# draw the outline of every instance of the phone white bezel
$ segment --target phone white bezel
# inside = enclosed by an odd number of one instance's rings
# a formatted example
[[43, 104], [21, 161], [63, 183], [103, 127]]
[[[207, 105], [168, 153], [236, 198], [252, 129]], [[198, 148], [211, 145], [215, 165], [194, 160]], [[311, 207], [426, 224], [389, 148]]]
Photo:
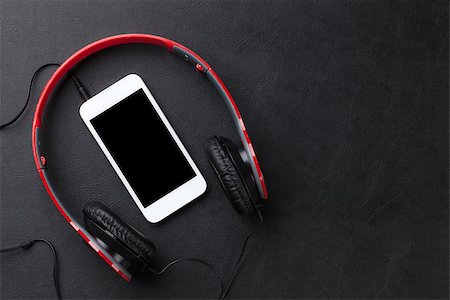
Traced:
[[[91, 133], [123, 183], [133, 199], [147, 220], [152, 223], [157, 223], [198, 197], [203, 194], [206, 190], [207, 185], [205, 180], [167, 119], [154, 98], [139, 75], [133, 74], [129, 74], [90, 99], [81, 105], [79, 112], [82, 118]], [[193, 178], [154, 202], [145, 208], [115, 161], [93, 126], [91, 120], [106, 110], [107, 110], [140, 89], [142, 89], [161, 119], [181, 151], [196, 174]]]

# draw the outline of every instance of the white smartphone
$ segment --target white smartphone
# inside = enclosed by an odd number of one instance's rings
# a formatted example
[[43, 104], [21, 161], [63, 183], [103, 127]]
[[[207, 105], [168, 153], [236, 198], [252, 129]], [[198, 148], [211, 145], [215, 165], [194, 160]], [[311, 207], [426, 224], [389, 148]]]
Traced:
[[84, 103], [80, 108], [80, 115], [100, 147], [139, 208], [147, 220], [152, 223], [157, 223], [204, 193], [207, 186], [205, 180], [160, 108], [141, 78], [135, 74], [130, 74], [110, 86]]

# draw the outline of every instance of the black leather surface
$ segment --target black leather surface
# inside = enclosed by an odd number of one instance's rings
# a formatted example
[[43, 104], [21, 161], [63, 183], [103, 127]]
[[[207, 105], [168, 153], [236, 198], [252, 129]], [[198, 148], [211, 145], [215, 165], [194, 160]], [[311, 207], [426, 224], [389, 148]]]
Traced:
[[[239, 105], [267, 179], [270, 198], [264, 212], [266, 223], [251, 242], [242, 268], [230, 292], [232, 298], [448, 298], [448, 182], [448, 52], [448, 1], [211, 1], [4, 1], [0, 3], [1, 29], [0, 89], [2, 123], [8, 120], [22, 107], [32, 73], [43, 63], [62, 61], [79, 48], [102, 37], [120, 33], [143, 32], [166, 36], [191, 47], [209, 62], [226, 83]], [[110, 49], [92, 57], [78, 69], [79, 76], [94, 94], [130, 72], [138, 73], [144, 79], [208, 182], [208, 194], [157, 226], [152, 226], [142, 216], [79, 117], [78, 108], [81, 102], [71, 81], [61, 85], [45, 117], [45, 155], [58, 192], [70, 210], [81, 221], [83, 203], [94, 200], [104, 203], [150, 238], [158, 249], [156, 262], [160, 265], [179, 257], [200, 257], [212, 263], [225, 277], [229, 277], [244, 237], [257, 220], [239, 216], [227, 201], [202, 151], [204, 139], [214, 134], [230, 137], [236, 136], [224, 105], [212, 86], [188, 64], [161, 49], [140, 45]], [[34, 166], [31, 150], [31, 120], [36, 99], [51, 71], [40, 75], [32, 92], [31, 106], [16, 125], [1, 132], [1, 246], [18, 245], [22, 240], [41, 236], [53, 241], [59, 254], [62, 295], [66, 298], [204, 298], [217, 296], [219, 285], [206, 268], [191, 264], [180, 264], [159, 278], [149, 276], [126, 283], [89, 250], [57, 211], [44, 190]], [[1, 256], [1, 298], [50, 298], [55, 296], [51, 276], [51, 255], [46, 247], [36, 246], [29, 251]]]

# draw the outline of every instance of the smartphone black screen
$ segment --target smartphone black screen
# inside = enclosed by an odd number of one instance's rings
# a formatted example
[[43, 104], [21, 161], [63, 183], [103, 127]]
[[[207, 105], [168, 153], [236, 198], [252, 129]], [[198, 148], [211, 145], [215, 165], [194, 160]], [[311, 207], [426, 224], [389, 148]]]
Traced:
[[156, 111], [149, 101], [144, 91], [140, 89], [123, 100], [100, 114], [90, 121], [132, 188], [139, 198], [145, 208], [163, 196], [195, 177], [195, 173]]

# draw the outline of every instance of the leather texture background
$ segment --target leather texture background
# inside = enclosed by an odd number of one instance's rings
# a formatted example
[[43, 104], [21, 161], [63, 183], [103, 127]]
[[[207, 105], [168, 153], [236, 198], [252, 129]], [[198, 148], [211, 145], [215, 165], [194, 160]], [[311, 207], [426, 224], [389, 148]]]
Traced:
[[[270, 198], [264, 211], [265, 224], [251, 241], [241, 271], [231, 289], [229, 298], [447, 298], [449, 292], [448, 145], [448, 52], [448, 1], [40, 1], [20, 1], [2, 0], [0, 4], [1, 28], [1, 62], [1, 123], [8, 121], [23, 105], [32, 74], [41, 64], [62, 61], [85, 44], [110, 35], [135, 32], [152, 33], [173, 39], [193, 49], [209, 62], [227, 85], [239, 105], [267, 179]], [[59, 195], [73, 214], [81, 221], [83, 203], [95, 200], [111, 206], [118, 215], [149, 237], [156, 245], [158, 266], [180, 257], [200, 257], [211, 263], [228, 279], [244, 238], [256, 223], [256, 218], [245, 218], [236, 213], [226, 199], [203, 153], [203, 143], [208, 136], [218, 134], [237, 140], [223, 101], [206, 79], [185, 62], [162, 49], [141, 45], [130, 45], [107, 50], [93, 56], [78, 68], [79, 77], [94, 94], [129, 73], [138, 73], [145, 81], [207, 180], [209, 187], [206, 195], [158, 225], [152, 225], [145, 220], [79, 117], [80, 99], [71, 81], [62, 83], [52, 99], [44, 121], [45, 149], [50, 171]], [[213, 275], [201, 265], [180, 264], [158, 278], [148, 275], [126, 283], [85, 246], [81, 239], [57, 211], [44, 190], [34, 166], [31, 148], [31, 120], [38, 95], [52, 71], [48, 70], [41, 74], [33, 87], [30, 107], [15, 125], [1, 132], [1, 246], [8, 247], [37, 236], [49, 238], [59, 251], [61, 291], [65, 298], [211, 298], [218, 294], [219, 286]], [[51, 255], [46, 247], [37, 245], [25, 252], [1, 256], [1, 298], [55, 298], [51, 274]], [[154, 175], [150, 169], [147, 175], [150, 184]]]

